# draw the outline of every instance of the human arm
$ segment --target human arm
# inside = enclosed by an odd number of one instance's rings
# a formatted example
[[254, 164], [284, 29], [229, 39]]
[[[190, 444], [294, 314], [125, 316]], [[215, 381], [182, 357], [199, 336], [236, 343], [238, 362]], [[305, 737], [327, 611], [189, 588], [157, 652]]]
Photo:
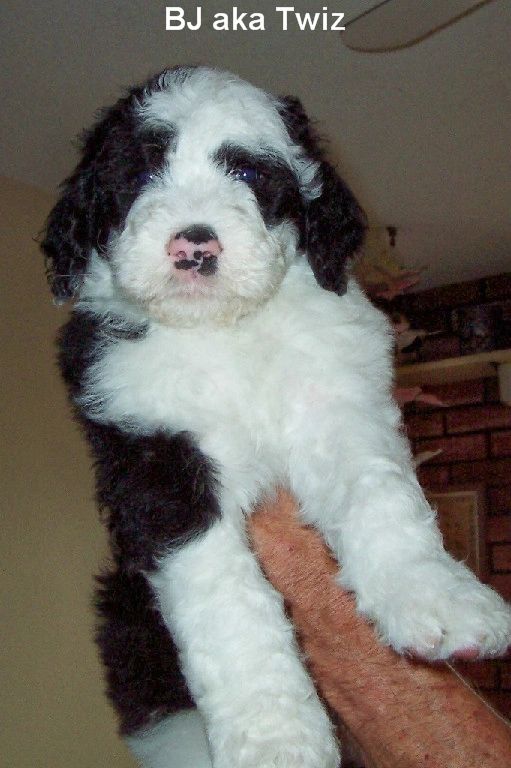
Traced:
[[339, 714], [364, 754], [368, 768], [498, 768], [511, 764], [511, 729], [508, 723], [496, 713], [447, 665], [426, 665], [412, 662], [379, 643], [371, 626], [356, 613], [353, 598], [333, 581], [338, 567], [320, 538], [312, 529], [300, 525], [296, 515], [296, 507], [291, 497], [281, 493], [276, 502], [263, 507], [253, 516], [250, 524], [253, 544], [268, 578], [284, 596], [318, 688], [332, 709]]

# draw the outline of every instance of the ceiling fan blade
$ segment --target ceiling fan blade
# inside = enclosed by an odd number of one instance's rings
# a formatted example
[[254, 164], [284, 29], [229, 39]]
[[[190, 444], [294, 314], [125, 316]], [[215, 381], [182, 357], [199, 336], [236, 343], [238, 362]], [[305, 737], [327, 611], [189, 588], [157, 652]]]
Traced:
[[342, 40], [347, 47], [356, 51], [372, 53], [390, 52], [409, 47], [425, 39], [494, 0], [384, 0], [375, 7], [371, 8], [347, 23], [346, 29], [342, 34]]

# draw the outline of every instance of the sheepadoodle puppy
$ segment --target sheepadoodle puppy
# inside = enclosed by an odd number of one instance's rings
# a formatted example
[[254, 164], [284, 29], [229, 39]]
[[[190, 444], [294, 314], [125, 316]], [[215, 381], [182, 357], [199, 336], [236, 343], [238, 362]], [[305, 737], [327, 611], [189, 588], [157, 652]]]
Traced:
[[300, 657], [282, 600], [263, 575], [246, 539], [245, 520], [257, 503], [279, 485], [288, 486], [299, 502], [303, 520], [319, 530], [342, 566], [341, 584], [355, 593], [359, 611], [373, 623], [383, 642], [433, 661], [454, 656], [491, 656], [504, 652], [511, 640], [511, 613], [502, 599], [444, 551], [434, 516], [418, 484], [396, 404], [391, 397], [393, 336], [387, 322], [349, 276], [348, 263], [363, 241], [366, 218], [350, 191], [325, 159], [298, 99], [273, 97], [230, 74], [197, 66], [165, 70], [121, 99], [84, 135], [82, 157], [49, 217], [43, 244], [50, 284], [57, 300], [76, 298], [71, 316], [60, 336], [60, 363], [74, 409], [90, 444], [95, 463], [98, 501], [105, 514], [112, 547], [112, 566], [98, 580], [98, 642], [107, 671], [108, 691], [120, 717], [120, 729], [144, 765], [160, 768], [208, 764], [205, 755], [191, 754], [203, 726], [214, 768], [335, 768], [341, 759], [331, 723]]

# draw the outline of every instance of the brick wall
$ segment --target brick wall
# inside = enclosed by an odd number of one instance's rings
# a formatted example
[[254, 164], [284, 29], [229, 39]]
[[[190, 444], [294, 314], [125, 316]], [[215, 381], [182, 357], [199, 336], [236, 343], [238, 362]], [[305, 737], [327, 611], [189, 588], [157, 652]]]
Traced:
[[[405, 425], [415, 453], [442, 448], [442, 453], [419, 469], [419, 478], [424, 487], [442, 487], [448, 484], [483, 484], [486, 498], [486, 510], [481, 525], [485, 532], [487, 567], [486, 581], [511, 601], [511, 408], [500, 403], [496, 378], [424, 388], [439, 396], [447, 406], [443, 408], [413, 404], [405, 407]], [[469, 304], [492, 303], [496, 301], [504, 308], [504, 319], [511, 318], [511, 276], [505, 275], [493, 278], [440, 288], [400, 297], [396, 303], [398, 309], [406, 314], [415, 326], [440, 331], [437, 336], [432, 336], [418, 353], [419, 359], [428, 360], [459, 354], [459, 341], [453, 332], [450, 320], [452, 309]], [[457, 665], [459, 669], [502, 713], [511, 719], [511, 656], [509, 659]]]
[[414, 322], [414, 326], [428, 331], [434, 334], [426, 338], [421, 347], [413, 357], [419, 361], [427, 361], [460, 355], [460, 340], [452, 310], [483, 305], [493, 309], [501, 315], [496, 339], [498, 348], [511, 348], [511, 272], [480, 280], [451, 285], [399, 297], [392, 303], [394, 309], [402, 312]]

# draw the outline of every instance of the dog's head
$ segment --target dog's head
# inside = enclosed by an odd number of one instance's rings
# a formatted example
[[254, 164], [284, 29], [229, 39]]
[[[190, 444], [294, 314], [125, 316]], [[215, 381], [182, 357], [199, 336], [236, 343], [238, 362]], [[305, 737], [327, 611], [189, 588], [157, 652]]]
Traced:
[[63, 184], [61, 197], [49, 217], [42, 247], [47, 259], [48, 275], [54, 295], [61, 301], [78, 294], [134, 305], [146, 315], [173, 324], [188, 325], [210, 320], [228, 321], [252, 311], [276, 291], [297, 251], [305, 252], [320, 286], [339, 293], [344, 290], [346, 261], [361, 244], [365, 227], [364, 215], [348, 188], [324, 159], [299, 100], [288, 98], [278, 99], [229, 74], [202, 67], [168, 69], [117, 102], [84, 137], [82, 158], [73, 174]]

